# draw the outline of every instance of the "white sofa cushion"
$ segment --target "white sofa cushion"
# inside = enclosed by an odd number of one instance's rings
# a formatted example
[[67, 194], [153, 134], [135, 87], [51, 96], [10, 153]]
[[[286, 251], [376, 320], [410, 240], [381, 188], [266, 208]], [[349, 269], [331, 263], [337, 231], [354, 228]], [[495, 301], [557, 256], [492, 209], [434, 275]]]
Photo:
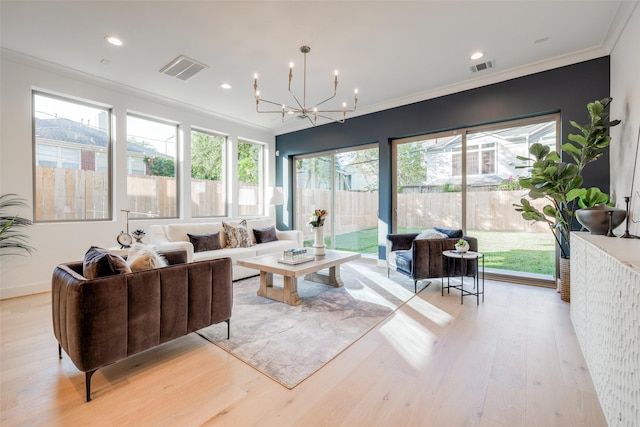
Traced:
[[225, 248], [217, 250], [194, 253], [194, 261], [209, 259], [215, 259], [224, 257], [228, 257], [232, 259], [232, 264], [235, 265], [238, 259], [244, 259], [256, 256], [256, 251], [254, 246], [250, 248]]

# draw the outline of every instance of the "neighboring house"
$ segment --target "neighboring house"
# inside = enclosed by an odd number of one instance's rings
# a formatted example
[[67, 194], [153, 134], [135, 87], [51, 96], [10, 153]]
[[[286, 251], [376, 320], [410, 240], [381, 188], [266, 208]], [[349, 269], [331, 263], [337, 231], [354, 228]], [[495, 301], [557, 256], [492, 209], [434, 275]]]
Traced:
[[[63, 118], [42, 119], [36, 117], [36, 161], [38, 166], [45, 167], [88, 170], [89, 171], [104, 172], [108, 171], [108, 137], [104, 120], [100, 118], [96, 120], [98, 126], [88, 123], [81, 123]], [[152, 147], [133, 141], [127, 141], [127, 170], [129, 175], [150, 175], [147, 165], [144, 161], [145, 157], [173, 159], [172, 157], [158, 151]]]
[[[525, 173], [523, 169], [515, 168], [523, 164], [517, 157], [529, 157], [529, 147], [534, 143], [538, 142], [555, 148], [556, 138], [555, 121], [502, 130], [501, 132], [481, 133], [475, 134], [467, 140], [467, 185], [477, 187], [494, 187], [513, 180]], [[460, 134], [445, 138], [439, 138], [435, 144], [429, 146], [425, 156], [427, 171], [423, 184], [418, 186], [403, 186], [403, 192], [417, 192], [442, 191], [442, 187], [453, 186], [458, 188], [461, 184], [462, 166], [462, 139]]]

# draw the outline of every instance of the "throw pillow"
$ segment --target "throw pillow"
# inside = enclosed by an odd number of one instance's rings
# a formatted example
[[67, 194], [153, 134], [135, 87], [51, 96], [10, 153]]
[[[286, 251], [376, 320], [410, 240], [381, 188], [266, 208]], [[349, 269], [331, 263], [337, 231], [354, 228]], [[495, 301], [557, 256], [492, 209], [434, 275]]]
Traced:
[[225, 236], [227, 243], [227, 247], [231, 248], [246, 247], [250, 247], [254, 245], [248, 231], [247, 224], [246, 220], [242, 220], [236, 227], [233, 226], [224, 222], [222, 223]]
[[462, 229], [458, 229], [454, 230], [438, 228], [439, 227], [434, 227], [435, 230], [439, 232], [443, 233], [449, 237], [450, 238], [461, 238], [463, 237], [463, 233]]
[[429, 230], [425, 230], [417, 236], [416, 237], [415, 239], [444, 239], [448, 237], [446, 234], [437, 231], [433, 229]]
[[220, 233], [218, 232], [208, 234], [192, 234], [186, 233], [194, 247], [194, 252], [201, 252], [213, 250], [217, 250], [222, 248], [220, 240]]
[[265, 243], [278, 240], [276, 234], [275, 226], [270, 226], [265, 228], [259, 229], [252, 229], [257, 243]]
[[168, 265], [167, 261], [153, 249], [143, 244], [133, 244], [130, 249], [127, 259], [130, 268], [132, 272], [164, 267]]
[[86, 253], [83, 262], [83, 276], [87, 279], [95, 279], [95, 278], [121, 274], [130, 273], [131, 269], [125, 260], [120, 256], [113, 254], [102, 248], [92, 246]]

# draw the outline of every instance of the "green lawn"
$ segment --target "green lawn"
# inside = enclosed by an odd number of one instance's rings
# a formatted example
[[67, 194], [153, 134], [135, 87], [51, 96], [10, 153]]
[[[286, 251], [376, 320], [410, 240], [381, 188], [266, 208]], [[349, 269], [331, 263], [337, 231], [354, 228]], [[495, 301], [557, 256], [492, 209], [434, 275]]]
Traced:
[[[467, 234], [478, 238], [480, 251], [485, 255], [485, 267], [495, 269], [550, 275], [555, 275], [555, 243], [550, 232], [542, 234], [521, 232], [495, 232], [471, 230]], [[371, 228], [358, 231], [336, 235], [336, 249], [359, 252], [363, 254], [377, 254], [378, 248], [377, 228]], [[311, 246], [314, 242], [305, 240], [305, 245]], [[405, 229], [398, 232], [420, 232]], [[329, 247], [329, 238], [325, 236], [325, 242]]]

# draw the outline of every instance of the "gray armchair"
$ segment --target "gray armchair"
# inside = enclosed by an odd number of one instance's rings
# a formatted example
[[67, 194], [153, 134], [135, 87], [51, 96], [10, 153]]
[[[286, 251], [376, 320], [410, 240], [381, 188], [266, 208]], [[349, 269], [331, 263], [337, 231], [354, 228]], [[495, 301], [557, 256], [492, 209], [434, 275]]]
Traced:
[[[477, 272], [477, 260], [471, 260], [464, 263], [456, 263], [455, 271], [448, 272], [447, 263], [443, 261], [443, 251], [455, 249], [455, 244], [460, 238], [428, 239], [417, 239], [418, 233], [387, 234], [387, 259], [388, 275], [392, 269], [414, 280], [414, 292], [417, 292], [417, 282], [424, 279], [439, 278], [449, 275], [462, 276], [475, 276]], [[467, 236], [462, 237], [469, 242], [470, 250], [477, 251], [478, 247], [477, 238]], [[425, 289], [430, 283], [429, 281], [421, 290]]]

